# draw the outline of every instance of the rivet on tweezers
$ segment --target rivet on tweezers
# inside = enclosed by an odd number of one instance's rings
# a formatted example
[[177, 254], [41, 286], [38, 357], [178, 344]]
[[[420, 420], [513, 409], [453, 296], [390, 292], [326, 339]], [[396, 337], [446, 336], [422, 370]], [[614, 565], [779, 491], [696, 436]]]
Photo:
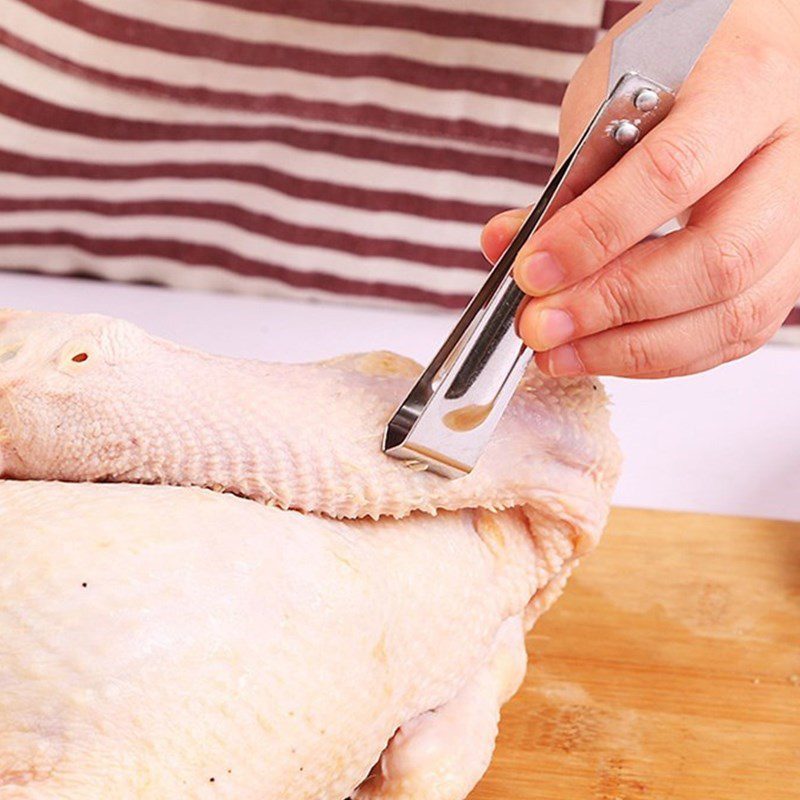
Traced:
[[613, 132], [614, 138], [619, 145], [627, 147], [636, 143], [640, 137], [640, 130], [637, 125], [632, 122], [626, 120], [617, 124]]
[[659, 97], [658, 93], [650, 89], [643, 89], [636, 94], [634, 102], [635, 107], [640, 111], [646, 113], [654, 110], [658, 105], [659, 101]]

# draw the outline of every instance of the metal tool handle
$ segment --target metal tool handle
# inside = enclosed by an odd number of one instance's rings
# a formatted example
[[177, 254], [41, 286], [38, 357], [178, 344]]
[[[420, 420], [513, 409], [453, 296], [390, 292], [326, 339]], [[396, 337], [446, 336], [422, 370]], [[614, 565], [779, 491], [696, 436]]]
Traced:
[[390, 455], [427, 462], [433, 470], [452, 478], [469, 472], [489, 439], [533, 355], [516, 333], [517, 314], [526, 298], [514, 281], [510, 270], [520, 250], [534, 232], [558, 210], [588, 188], [617, 163], [628, 150], [666, 116], [675, 101], [671, 91], [633, 72], [623, 76], [588, 126], [581, 139], [550, 180], [541, 197], [426, 370], [387, 426], [383, 449]]

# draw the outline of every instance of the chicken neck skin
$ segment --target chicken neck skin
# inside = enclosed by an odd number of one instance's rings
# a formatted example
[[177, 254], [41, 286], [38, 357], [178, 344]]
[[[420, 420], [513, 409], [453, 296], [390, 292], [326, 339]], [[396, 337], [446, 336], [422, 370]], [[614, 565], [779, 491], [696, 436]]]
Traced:
[[391, 516], [473, 507], [500, 508], [527, 506], [572, 527], [581, 549], [588, 549], [602, 531], [609, 494], [618, 474], [618, 448], [609, 428], [605, 395], [599, 384], [589, 379], [554, 380], [531, 368], [485, 452], [471, 475], [453, 482], [402, 464], [381, 454], [382, 428], [420, 370], [413, 361], [385, 353], [350, 356], [314, 364], [268, 364], [215, 357], [153, 338], [132, 324], [95, 315], [78, 316], [10, 311], [0, 313], [0, 476], [21, 479], [113, 481], [194, 485], [221, 489], [281, 507], [345, 518]]

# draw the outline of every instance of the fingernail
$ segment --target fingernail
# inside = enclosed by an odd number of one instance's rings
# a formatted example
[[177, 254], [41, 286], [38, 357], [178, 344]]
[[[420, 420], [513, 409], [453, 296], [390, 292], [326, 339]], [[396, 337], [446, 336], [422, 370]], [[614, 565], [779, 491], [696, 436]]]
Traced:
[[548, 370], [551, 375], [558, 377], [579, 375], [585, 372], [584, 366], [580, 360], [575, 349], [572, 345], [563, 345], [549, 351]]
[[536, 252], [521, 264], [520, 271], [520, 281], [521, 287], [526, 293], [536, 295], [547, 294], [560, 286], [564, 279], [565, 275], [563, 268], [554, 256], [546, 252]]
[[496, 260], [495, 252], [499, 255], [513, 238], [520, 226], [521, 221], [508, 216], [498, 217], [490, 223], [491, 227], [489, 228], [493, 233], [492, 239], [487, 239], [486, 228], [481, 237], [481, 248], [484, 255], [488, 260]]
[[547, 350], [564, 344], [573, 339], [575, 332], [575, 325], [570, 314], [560, 309], [543, 309], [537, 312], [534, 322], [535, 343], [539, 350]]

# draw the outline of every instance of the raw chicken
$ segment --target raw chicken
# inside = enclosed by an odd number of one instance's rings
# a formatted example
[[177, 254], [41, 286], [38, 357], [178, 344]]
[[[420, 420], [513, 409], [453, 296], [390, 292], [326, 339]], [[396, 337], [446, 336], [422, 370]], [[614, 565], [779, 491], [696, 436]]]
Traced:
[[490, 763], [501, 705], [514, 693], [525, 672], [524, 632], [558, 595], [577, 557], [597, 543], [620, 462], [601, 388], [590, 380], [555, 381], [531, 370], [474, 473], [450, 482], [380, 454], [381, 429], [419, 369], [413, 362], [383, 352], [308, 365], [270, 365], [213, 357], [152, 338], [131, 324], [100, 317], [4, 312], [0, 314], [0, 475], [0, 685], [0, 800], [219, 798], [242, 800], [463, 800]]

